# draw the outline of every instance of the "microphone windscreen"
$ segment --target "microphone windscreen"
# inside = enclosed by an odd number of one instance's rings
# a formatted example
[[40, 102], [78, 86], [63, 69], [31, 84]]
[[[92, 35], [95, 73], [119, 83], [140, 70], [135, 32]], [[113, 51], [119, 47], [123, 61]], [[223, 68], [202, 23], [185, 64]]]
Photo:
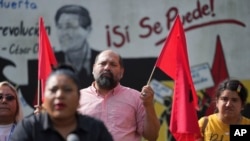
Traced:
[[77, 136], [79, 135], [73, 134], [69, 134], [67, 137], [67, 141], [80, 141], [79, 137]]

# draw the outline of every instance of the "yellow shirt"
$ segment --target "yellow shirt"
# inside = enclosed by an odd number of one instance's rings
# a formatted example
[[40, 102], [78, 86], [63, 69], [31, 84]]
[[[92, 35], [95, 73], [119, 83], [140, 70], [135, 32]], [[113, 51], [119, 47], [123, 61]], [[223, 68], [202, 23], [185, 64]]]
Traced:
[[[209, 116], [208, 117], [208, 122], [204, 131], [204, 135], [202, 132], [203, 138], [204, 136], [204, 141], [230, 141], [230, 137], [229, 133], [230, 133], [229, 127], [231, 127], [227, 124], [225, 124], [221, 121], [220, 121], [216, 115], [217, 114], [213, 114]], [[241, 120], [240, 124], [250, 124], [250, 119], [243, 117]], [[202, 130], [202, 128], [204, 121], [205, 118], [203, 117], [198, 121], [200, 129]]]

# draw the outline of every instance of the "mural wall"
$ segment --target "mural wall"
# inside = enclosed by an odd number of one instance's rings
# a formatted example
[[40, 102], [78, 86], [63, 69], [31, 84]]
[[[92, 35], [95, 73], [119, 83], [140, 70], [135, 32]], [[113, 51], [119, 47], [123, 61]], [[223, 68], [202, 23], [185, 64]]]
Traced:
[[[165, 40], [177, 14], [181, 16], [182, 21], [186, 36], [189, 59], [193, 79], [200, 101], [201, 110], [196, 113], [200, 116], [207, 115], [212, 113], [214, 109], [213, 98], [214, 89], [219, 82], [226, 78], [235, 78], [241, 80], [247, 87], [250, 91], [250, 78], [249, 71], [250, 51], [249, 47], [250, 41], [250, 17], [249, 0], [198, 0], [192, 1], [180, 0], [176, 1], [166, 0], [104, 0], [100, 1], [82, 0], [58, 0], [54, 1], [46, 0], [0, 0], [0, 81], [7, 80], [18, 87], [19, 95], [26, 116], [33, 112], [33, 107], [36, 103], [37, 83], [38, 21], [40, 16], [44, 18], [45, 26], [58, 61], [70, 63], [75, 67], [82, 82], [81, 87], [89, 86], [93, 80], [91, 72], [93, 60], [97, 53], [105, 49], [111, 49], [117, 51], [124, 58], [125, 68], [125, 73], [121, 83], [141, 91], [141, 87], [147, 83], [154, 66], [156, 60], [163, 46]], [[173, 81], [166, 75], [156, 68], [151, 83], [155, 91], [155, 105], [162, 127], [161, 126], [159, 141], [173, 140], [168, 132], [168, 126], [171, 109], [171, 99], [173, 88]], [[243, 113], [250, 118], [249, 107], [246, 107]], [[75, 11], [71, 14], [65, 14], [65, 11]], [[78, 21], [77, 14], [81, 17]], [[248, 98], [248, 106], [250, 102], [250, 98]]]

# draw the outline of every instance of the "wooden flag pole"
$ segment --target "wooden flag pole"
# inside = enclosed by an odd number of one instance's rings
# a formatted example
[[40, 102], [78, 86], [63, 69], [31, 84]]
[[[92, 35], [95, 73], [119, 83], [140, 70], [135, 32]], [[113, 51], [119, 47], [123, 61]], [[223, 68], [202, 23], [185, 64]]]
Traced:
[[38, 79], [38, 85], [37, 98], [37, 106], [40, 106], [40, 81]]
[[148, 86], [151, 80], [156, 67], [155, 65], [154, 67], [147, 82], [147, 84]]

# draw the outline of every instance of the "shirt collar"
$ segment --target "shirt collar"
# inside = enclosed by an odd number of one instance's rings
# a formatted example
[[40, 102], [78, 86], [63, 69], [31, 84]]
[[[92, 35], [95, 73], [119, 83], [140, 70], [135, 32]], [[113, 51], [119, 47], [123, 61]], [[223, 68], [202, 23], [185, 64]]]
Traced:
[[[113, 94], [114, 95], [118, 94], [118, 92], [121, 87], [120, 83], [118, 83], [116, 87], [108, 92], [109, 94]], [[91, 91], [92, 91], [97, 95], [99, 95], [95, 87], [94, 86], [95, 82], [93, 82], [90, 87]]]
[[[42, 126], [43, 130], [47, 130], [51, 129], [54, 130], [54, 127], [52, 126], [52, 122], [50, 118], [49, 117], [48, 113], [47, 112], [39, 114], [41, 117]], [[77, 112], [76, 116], [77, 120], [77, 128], [72, 132], [75, 132], [79, 130], [82, 130], [86, 132], [88, 131], [88, 127], [84, 126], [85, 123], [83, 121], [79, 120], [79, 115]]]

